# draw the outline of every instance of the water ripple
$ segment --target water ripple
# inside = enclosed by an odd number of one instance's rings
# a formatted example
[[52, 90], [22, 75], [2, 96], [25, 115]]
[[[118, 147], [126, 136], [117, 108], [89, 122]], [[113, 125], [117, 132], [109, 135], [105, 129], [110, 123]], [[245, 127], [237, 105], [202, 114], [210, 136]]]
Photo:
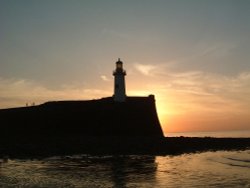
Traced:
[[48, 158], [41, 160], [10, 160], [5, 163], [1, 163], [0, 168], [0, 187], [161, 187], [238, 187], [249, 187], [250, 183], [249, 161], [250, 155], [249, 151], [243, 151], [239, 152], [209, 152], [194, 154], [187, 154], [175, 156], [139, 156], [135, 155], [127, 156], [89, 156], [85, 155], [65, 156], [60, 156]]

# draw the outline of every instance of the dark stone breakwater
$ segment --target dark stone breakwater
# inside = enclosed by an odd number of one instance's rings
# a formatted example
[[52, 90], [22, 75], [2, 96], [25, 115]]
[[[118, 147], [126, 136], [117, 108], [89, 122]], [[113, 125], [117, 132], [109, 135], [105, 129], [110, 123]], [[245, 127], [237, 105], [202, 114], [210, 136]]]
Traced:
[[52, 137], [61, 137], [73, 135], [79, 135], [83, 137], [108, 137], [112, 136], [135, 137], [148, 137], [163, 138], [163, 133], [158, 118], [156, 110], [154, 97], [153, 95], [148, 97], [127, 97], [125, 102], [114, 102], [112, 97], [97, 100], [81, 101], [66, 101], [48, 102], [41, 105], [28, 107], [5, 109], [0, 110], [0, 119], [1, 123], [0, 127], [2, 135], [15, 135], [21, 137], [31, 137], [31, 138], [42, 135]]
[[0, 139], [0, 158], [6, 156], [13, 158], [18, 157], [22, 158], [31, 157], [47, 157], [51, 156], [80, 154], [103, 155], [176, 155], [186, 153], [223, 150], [241, 150], [250, 149], [250, 138], [214, 138], [206, 137], [202, 138], [198, 137], [167, 137], [162, 139], [140, 138], [135, 138], [109, 137], [111, 138], [91, 137], [85, 138], [74, 136], [76, 137], [38, 137], [31, 140], [17, 137], [3, 140], [3, 138]]
[[0, 158], [4, 158], [4, 156], [15, 157], [44, 157], [58, 155], [87, 154], [100, 155], [128, 155], [132, 154], [153, 155], [172, 155], [191, 152], [198, 152], [212, 150], [242, 150], [250, 148], [250, 138], [214, 138], [206, 137], [202, 138], [180, 137], [164, 137], [157, 115], [155, 104], [154, 95], [147, 97], [127, 97], [125, 102], [114, 102], [112, 98], [105, 98], [97, 100], [81, 101], [68, 101], [48, 102], [41, 105], [28, 107], [5, 109], [0, 110], [0, 127], [1, 131], [0, 144]]

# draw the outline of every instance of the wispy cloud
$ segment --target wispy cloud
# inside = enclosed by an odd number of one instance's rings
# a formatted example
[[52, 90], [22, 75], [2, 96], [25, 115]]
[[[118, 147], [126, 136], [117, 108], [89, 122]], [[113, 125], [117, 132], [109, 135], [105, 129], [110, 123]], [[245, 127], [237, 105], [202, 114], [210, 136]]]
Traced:
[[[165, 117], [169, 118], [173, 117], [186, 118], [187, 121], [190, 117], [195, 126], [210, 122], [213, 118], [211, 125], [215, 122], [225, 122], [230, 123], [228, 119], [236, 122], [239, 118], [243, 128], [249, 127], [249, 122], [246, 117], [250, 117], [250, 72], [242, 72], [233, 76], [229, 76], [199, 71], [194, 71], [176, 72], [166, 69], [164, 74], [160, 73], [156, 70], [145, 74], [152, 74], [154, 79], [150, 78], [142, 83], [127, 83], [127, 95], [142, 95], [146, 96], [150, 94], [155, 94], [160, 117]], [[90, 87], [83, 84], [70, 84], [69, 88], [66, 84], [58, 89], [50, 89], [41, 84], [34, 81], [23, 79], [8, 79], [0, 78], [0, 108], [23, 106], [27, 103], [34, 103], [39, 104], [47, 101], [62, 100], [79, 100], [100, 98], [112, 95], [112, 89], [100, 89], [100, 87]]]
[[250, 98], [249, 100], [250, 92], [250, 73], [241, 73], [238, 75], [230, 77], [231, 76], [218, 75], [206, 73], [202, 73], [196, 74], [187, 74], [188, 76], [184, 77], [180, 77], [176, 76], [168, 81], [172, 84], [167, 88], [173, 92], [181, 92], [183, 97], [178, 97], [178, 101], [183, 101], [191, 106], [196, 105], [196, 111], [199, 109], [205, 111], [209, 110], [210, 111], [224, 113], [230, 112], [231, 113], [247, 113], [250, 109]]
[[56, 100], [79, 100], [99, 98], [107, 96], [110, 96], [110, 91], [102, 89], [92, 88], [82, 87], [84, 86], [79, 87], [79, 85], [75, 86], [74, 87], [71, 83], [70, 87], [64, 85], [60, 88], [56, 90], [49, 89], [41, 84], [34, 81], [23, 79], [8, 79], [0, 78], [0, 108], [23, 106], [27, 103], [34, 103], [39, 104], [47, 101]]
[[236, 46], [235, 44], [231, 43], [215, 42], [214, 44], [208, 45], [205, 47], [200, 49], [199, 52], [200, 50], [200, 55], [202, 56], [207, 55], [211, 55], [217, 57], [223, 57], [231, 53], [229, 52], [234, 49]]
[[[148, 83], [143, 85], [142, 91], [145, 91], [145, 87], [147, 86], [148, 93], [153, 93], [157, 92], [161, 95], [165, 95], [169, 97], [168, 102], [174, 103], [181, 108], [189, 109], [193, 108], [193, 111], [228, 112], [232, 112], [236, 113], [243, 112], [250, 112], [250, 72], [242, 72], [232, 76], [200, 71], [201, 70], [183, 71], [175, 71], [166, 65], [162, 64], [157, 66], [152, 64], [145, 64], [135, 63], [134, 68], [145, 76], [154, 77], [154, 79], [147, 79]], [[139, 88], [135, 88], [138, 92]]]
[[154, 74], [154, 70], [158, 69], [157, 68], [157, 66], [148, 64], [144, 64], [136, 63], [134, 65], [135, 69], [141, 73], [142, 74], [146, 76], [152, 76]]
[[[142, 86], [141, 90], [145, 93], [145, 88], [148, 93], [157, 93], [161, 101], [167, 106], [171, 104], [173, 112], [180, 113], [185, 113], [192, 114], [190, 113], [213, 114], [229, 114], [250, 113], [250, 72], [243, 72], [233, 76], [228, 76], [220, 74], [217, 74], [200, 71], [195, 71], [176, 72], [165, 68], [164, 71], [160, 73], [156, 70], [152, 71], [150, 68], [149, 71], [143, 74], [148, 75], [153, 75], [155, 79], [149, 79], [147, 84]], [[138, 88], [135, 87], [137, 93], [140, 93]], [[162, 66], [160, 70], [163, 70]]]
[[110, 81], [110, 79], [105, 75], [101, 75], [100, 78], [104, 81]]

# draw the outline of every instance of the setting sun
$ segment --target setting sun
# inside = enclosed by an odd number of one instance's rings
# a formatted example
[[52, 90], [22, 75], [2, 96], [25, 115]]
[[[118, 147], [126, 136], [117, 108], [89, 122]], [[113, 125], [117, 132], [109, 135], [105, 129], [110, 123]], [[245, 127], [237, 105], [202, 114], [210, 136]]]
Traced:
[[250, 87], [249, 40], [249, 18], [248, 3], [223, 3], [219, 6], [209, 2], [198, 3], [161, 1], [156, 3], [148, 2], [142, 6], [137, 2], [100, 2], [100, 6], [95, 2], [81, 2], [47, 3], [41, 2], [37, 4], [24, 1], [12, 3], [3, 2], [0, 7], [2, 15], [0, 19], [2, 28], [0, 59], [0, 108], [23, 106], [31, 104], [40, 104], [47, 101], [64, 100], [76, 100], [97, 99], [114, 95], [114, 79], [112, 73], [115, 63], [119, 57], [124, 61], [124, 68], [126, 72], [126, 96], [147, 96], [151, 94], [155, 95], [157, 110], [160, 121], [165, 133], [171, 132], [233, 130], [250, 130]]
[[175, 187], [250, 187], [250, 25], [250, 0], [84, 0], [0, 0], [0, 173], [0, 187], [114, 187], [119, 188], [146, 187]]

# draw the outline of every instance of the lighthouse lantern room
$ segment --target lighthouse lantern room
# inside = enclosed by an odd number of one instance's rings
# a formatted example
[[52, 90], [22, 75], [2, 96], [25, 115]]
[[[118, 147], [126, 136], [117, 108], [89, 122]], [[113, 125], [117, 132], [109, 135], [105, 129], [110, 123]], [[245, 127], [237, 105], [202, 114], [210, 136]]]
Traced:
[[117, 62], [116, 63], [116, 68], [113, 72], [114, 80], [114, 96], [113, 94], [114, 101], [119, 102], [125, 102], [126, 98], [125, 85], [125, 78], [126, 72], [123, 68], [123, 63], [119, 58]]

